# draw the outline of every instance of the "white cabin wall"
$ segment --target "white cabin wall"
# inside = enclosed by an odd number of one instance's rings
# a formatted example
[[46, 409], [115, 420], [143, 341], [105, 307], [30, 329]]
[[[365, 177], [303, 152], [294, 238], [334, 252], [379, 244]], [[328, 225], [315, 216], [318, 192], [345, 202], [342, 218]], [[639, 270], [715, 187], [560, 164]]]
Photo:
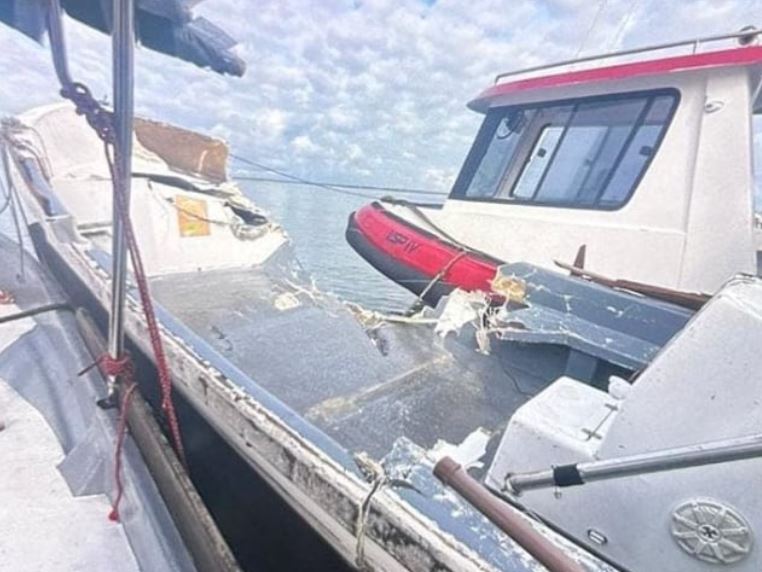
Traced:
[[[675, 286], [680, 253], [683, 249], [684, 236], [680, 229], [660, 228], [631, 221], [624, 222], [612, 212], [603, 217], [581, 209], [570, 216], [568, 210], [536, 207], [521, 207], [523, 212], [512, 212], [508, 217], [484, 213], [476, 213], [466, 221], [460, 220], [440, 224], [452, 235], [454, 226], [458, 228], [457, 236], [462, 242], [507, 261], [525, 261], [552, 269], [556, 268], [554, 260], [572, 262], [580, 246], [586, 245], [586, 269], [614, 277], [645, 281], [666, 286]], [[470, 210], [474, 203], [468, 203], [461, 212]], [[443, 212], [440, 219], [455, 218]]]
[[[151, 276], [238, 267], [245, 268], [261, 264], [288, 242], [285, 232], [277, 225], [271, 223], [255, 228], [246, 227], [228, 205], [228, 198], [211, 193], [190, 191], [137, 176], [132, 178], [130, 214], [147, 273]], [[28, 129], [26, 136], [36, 151], [38, 163], [50, 176], [48, 181], [58, 201], [76, 222], [79, 241], [89, 240], [104, 251], [111, 252], [112, 187], [102, 143], [88, 126], [84, 118], [75, 114], [72, 105], [56, 104], [31, 110], [20, 117]], [[183, 178], [183, 175], [171, 170], [162, 159], [143, 147], [136, 138], [134, 145], [133, 170]], [[205, 214], [187, 214], [186, 220], [204, 222], [206, 227], [197, 232], [188, 232], [180, 221], [181, 206], [175, 203], [182, 198], [192, 200], [200, 206]], [[15, 183], [21, 188], [27, 185], [15, 166], [12, 171]], [[35, 193], [22, 193], [29, 198]]]
[[555, 269], [554, 260], [572, 261], [581, 244], [587, 245], [586, 268], [614, 277], [632, 279], [668, 287], [678, 287], [685, 235], [697, 136], [701, 126], [700, 115], [704, 102], [704, 75], [693, 72], [658, 78], [634, 78], [629, 80], [563, 88], [518, 99], [514, 94], [510, 100], [498, 101], [495, 105], [514, 104], [586, 96], [673, 87], [681, 92], [680, 102], [661, 146], [629, 202], [617, 211], [561, 208], [477, 201], [449, 200], [441, 211], [433, 211], [428, 215], [446, 230], [467, 244], [507, 261], [525, 261]]
[[685, 252], [678, 285], [679, 289], [715, 292], [728, 278], [739, 272], [756, 273], [756, 259], [753, 237], [754, 189], [751, 120], [750, 116], [754, 86], [750, 81], [748, 71], [743, 68], [714, 71], [707, 75], [705, 107], [701, 114], [701, 129], [686, 230]]

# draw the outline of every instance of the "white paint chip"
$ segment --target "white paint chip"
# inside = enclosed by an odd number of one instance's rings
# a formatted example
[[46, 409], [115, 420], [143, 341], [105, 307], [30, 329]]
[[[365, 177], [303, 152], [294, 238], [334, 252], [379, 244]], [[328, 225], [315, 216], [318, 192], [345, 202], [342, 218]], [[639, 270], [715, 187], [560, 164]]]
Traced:
[[430, 452], [430, 457], [432, 457], [435, 463], [445, 456], [449, 457], [467, 469], [473, 467], [481, 468], [483, 465], [481, 459], [486, 452], [486, 448], [491, 435], [488, 431], [481, 427], [470, 433], [458, 446], [439, 439]]

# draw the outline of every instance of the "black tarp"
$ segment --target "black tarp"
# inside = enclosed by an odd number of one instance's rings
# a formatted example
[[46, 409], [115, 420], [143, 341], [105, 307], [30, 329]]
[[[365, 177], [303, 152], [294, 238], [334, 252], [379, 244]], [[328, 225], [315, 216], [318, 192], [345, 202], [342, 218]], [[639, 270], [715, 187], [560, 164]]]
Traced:
[[[191, 62], [201, 67], [209, 68], [219, 73], [241, 76], [245, 71], [245, 62], [230, 50], [237, 43], [227, 33], [203, 17], [194, 17], [191, 8], [199, 0], [136, 0], [135, 25], [138, 42], [147, 48]], [[0, 0], [0, 20], [37, 41], [41, 41], [46, 31], [46, 22], [50, 3], [46, 0]], [[61, 6], [69, 16], [105, 33], [110, 33], [112, 17], [112, 0], [61, 0]]]

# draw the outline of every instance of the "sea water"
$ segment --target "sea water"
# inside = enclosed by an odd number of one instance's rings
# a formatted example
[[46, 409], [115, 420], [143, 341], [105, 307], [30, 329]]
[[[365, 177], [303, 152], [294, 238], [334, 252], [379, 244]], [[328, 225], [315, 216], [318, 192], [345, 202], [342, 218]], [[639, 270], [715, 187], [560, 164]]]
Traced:
[[[345, 240], [345, 231], [349, 215], [374, 199], [389, 195], [387, 191], [360, 189], [348, 192], [365, 195], [358, 196], [308, 185], [250, 181], [238, 181], [241, 188], [258, 206], [268, 211], [274, 220], [282, 225], [291, 238], [298, 258], [307, 271], [315, 278], [317, 286], [322, 290], [333, 292], [343, 299], [359, 303], [371, 308], [386, 311], [407, 309], [415, 299], [414, 295], [378, 272], [353, 250]], [[425, 196], [425, 202], [443, 202], [446, 195], [436, 196]], [[420, 197], [394, 192], [395, 197], [414, 201]]]

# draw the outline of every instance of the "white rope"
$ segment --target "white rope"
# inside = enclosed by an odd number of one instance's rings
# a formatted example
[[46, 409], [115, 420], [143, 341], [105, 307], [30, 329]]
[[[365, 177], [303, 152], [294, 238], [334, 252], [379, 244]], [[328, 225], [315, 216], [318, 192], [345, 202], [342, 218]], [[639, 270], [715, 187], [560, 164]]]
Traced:
[[3, 156], [3, 163], [5, 175], [2, 177], [0, 177], [0, 187], [2, 187], [2, 193], [5, 198], [4, 202], [0, 208], [0, 214], [2, 214], [8, 207], [10, 205], [12, 196], [10, 190], [10, 183], [7, 179], [7, 174], [5, 154], [6, 153], [5, 146], [0, 147], [0, 152]]
[[365, 542], [367, 534], [366, 532], [370, 510], [371, 501], [374, 495], [386, 485], [389, 481], [384, 468], [377, 462], [372, 459], [365, 453], [359, 453], [354, 456], [355, 462], [367, 478], [370, 479], [371, 487], [363, 502], [359, 505], [355, 529], [356, 543], [355, 564], [359, 570], [367, 570], [365, 559]]
[[438, 322], [438, 318], [431, 318], [425, 317], [420, 313], [412, 315], [386, 313], [375, 310], [365, 308], [359, 304], [352, 302], [344, 301], [345, 306], [352, 312], [363, 325], [369, 328], [374, 328], [384, 323], [395, 323], [411, 325], [436, 325]]
[[26, 278], [25, 265], [25, 247], [23, 235], [19, 219], [19, 212], [20, 212], [28, 229], [28, 222], [25, 211], [23, 209], [18, 192], [11, 175], [9, 161], [9, 153], [5, 145], [2, 149], [2, 160], [5, 179], [6, 205], [10, 204], [11, 213], [19, 246], [19, 256], [20, 274], [17, 276], [20, 282], [24, 283]]

